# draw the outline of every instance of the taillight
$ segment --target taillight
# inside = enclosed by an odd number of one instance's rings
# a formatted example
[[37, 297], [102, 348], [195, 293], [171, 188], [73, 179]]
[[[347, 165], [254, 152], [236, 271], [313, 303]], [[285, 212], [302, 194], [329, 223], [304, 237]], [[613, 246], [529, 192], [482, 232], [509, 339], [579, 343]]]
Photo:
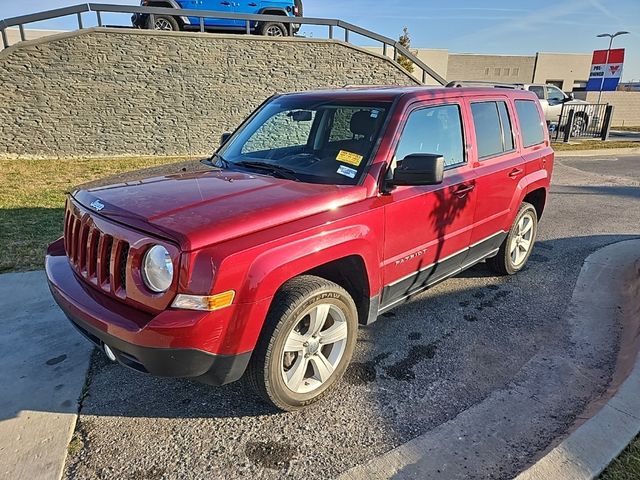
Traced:
[[294, 6], [293, 11], [295, 16], [299, 16], [299, 10], [298, 6]]

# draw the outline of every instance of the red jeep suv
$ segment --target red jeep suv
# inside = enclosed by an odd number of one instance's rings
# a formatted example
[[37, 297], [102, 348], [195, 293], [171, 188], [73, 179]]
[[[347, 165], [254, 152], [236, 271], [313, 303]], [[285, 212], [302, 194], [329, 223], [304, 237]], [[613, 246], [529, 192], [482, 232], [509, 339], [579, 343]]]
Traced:
[[275, 96], [264, 103], [231, 135], [223, 135], [223, 144], [198, 173], [184, 173], [72, 192], [67, 201], [63, 237], [49, 247], [45, 265], [52, 294], [77, 329], [106, 352], [108, 357], [136, 370], [162, 376], [191, 378], [217, 385], [234, 381], [245, 375], [262, 397], [284, 411], [299, 408], [319, 399], [340, 380], [352, 356], [358, 328], [429, 287], [483, 260], [496, 274], [513, 274], [524, 268], [535, 243], [537, 225], [545, 207], [554, 158], [539, 101], [532, 92], [484, 88], [379, 87], [320, 91]]

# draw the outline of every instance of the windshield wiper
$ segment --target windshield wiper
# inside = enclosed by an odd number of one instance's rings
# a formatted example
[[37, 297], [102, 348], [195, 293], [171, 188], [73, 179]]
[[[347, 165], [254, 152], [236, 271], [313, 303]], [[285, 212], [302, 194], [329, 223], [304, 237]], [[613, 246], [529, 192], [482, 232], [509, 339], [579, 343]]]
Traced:
[[[218, 153], [214, 153], [211, 159], [216, 158], [219, 160], [219, 164], [220, 162], [222, 168], [229, 168], [230, 166], [230, 162], [223, 157], [223, 156]], [[219, 166], [217, 165], [213, 164], [216, 166]]]
[[240, 161], [238, 162], [233, 162], [233, 165], [244, 167], [252, 168], [269, 172], [282, 178], [291, 180], [300, 181], [295, 170], [289, 168], [266, 162], [252, 161]]

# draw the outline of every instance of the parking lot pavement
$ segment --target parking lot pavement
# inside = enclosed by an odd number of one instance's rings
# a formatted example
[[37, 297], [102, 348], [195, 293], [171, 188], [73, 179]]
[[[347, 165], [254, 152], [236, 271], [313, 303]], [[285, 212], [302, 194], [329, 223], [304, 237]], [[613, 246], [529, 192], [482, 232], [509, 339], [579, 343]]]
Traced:
[[0, 298], [2, 302], [0, 349], [1, 368], [0, 375], [0, 479], [58, 480], [63, 470], [65, 455], [76, 422], [77, 402], [85, 380], [91, 348], [74, 331], [55, 304], [48, 290], [43, 271], [0, 275]]
[[[611, 318], [602, 318], [610, 334], [594, 349], [573, 340], [565, 313], [584, 259], [597, 248], [639, 235], [640, 188], [634, 174], [626, 175], [610, 162], [578, 162], [561, 158], [557, 164], [551, 199], [541, 223], [537, 247], [526, 270], [511, 278], [493, 278], [481, 264], [382, 316], [376, 324], [362, 329], [353, 363], [340, 387], [326, 401], [301, 412], [278, 414], [257, 401], [240, 382], [217, 389], [189, 382], [152, 378], [107, 362], [101, 354], [95, 357], [91, 369], [89, 393], [83, 404], [75, 436], [83, 446], [67, 460], [66, 478], [332, 478], [426, 432], [435, 431], [446, 422], [465, 413], [492, 395], [518, 395], [537, 385], [541, 396], [523, 396], [522, 409], [491, 420], [491, 434], [475, 441], [492, 445], [494, 455], [480, 455], [480, 449], [467, 448], [454, 436], [446, 439], [451, 446], [449, 461], [457, 462], [467, 478], [510, 478], [571, 427], [588, 404], [606, 391], [615, 364], [620, 326]], [[465, 435], [476, 435], [486, 427], [486, 419], [482, 426], [468, 425]]]

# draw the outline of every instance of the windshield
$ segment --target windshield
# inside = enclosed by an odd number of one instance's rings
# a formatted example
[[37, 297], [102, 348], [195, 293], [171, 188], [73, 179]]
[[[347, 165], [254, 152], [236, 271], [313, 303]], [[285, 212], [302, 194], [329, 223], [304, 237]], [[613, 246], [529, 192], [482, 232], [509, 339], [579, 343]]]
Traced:
[[310, 183], [345, 185], [356, 185], [365, 170], [376, 143], [389, 108], [389, 103], [376, 104], [351, 102], [346, 104], [301, 97], [280, 97], [265, 105], [221, 150], [218, 156], [224, 160], [217, 165], [227, 168], [240, 168]]

